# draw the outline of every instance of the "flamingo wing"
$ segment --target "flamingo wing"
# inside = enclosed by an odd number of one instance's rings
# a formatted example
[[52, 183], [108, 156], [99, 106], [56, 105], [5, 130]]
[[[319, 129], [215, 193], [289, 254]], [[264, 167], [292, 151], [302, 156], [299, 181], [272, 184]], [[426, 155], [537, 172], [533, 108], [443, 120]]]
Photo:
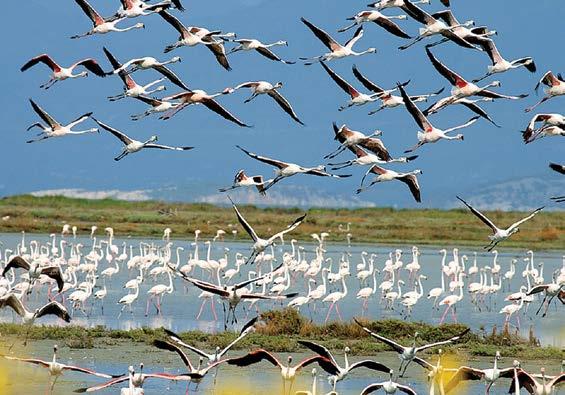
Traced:
[[156, 338], [153, 342], [154, 346], [160, 349], [165, 350], [172, 352], [176, 352], [180, 357], [183, 362], [187, 368], [191, 371], [193, 370], [193, 367], [190, 361], [182, 349], [181, 349], [177, 346], [171, 343], [157, 339]]
[[109, 126], [94, 118], [93, 118], [96, 123], [101, 127], [109, 132], [115, 136], [121, 141], [122, 141], [124, 145], [128, 145], [132, 143], [134, 141], [133, 140], [123, 133]]
[[274, 99], [277, 103], [291, 118], [297, 122], [302, 125], [304, 125], [304, 123], [300, 120], [290, 104], [287, 99], [276, 90], [270, 90], [268, 93], [269, 96]]
[[508, 231], [510, 231], [516, 228], [521, 224], [529, 220], [535, 216], [538, 213], [544, 209], [544, 207], [540, 207], [533, 211], [531, 214], [524, 218], [512, 224], [508, 229]]
[[258, 363], [264, 360], [268, 361], [274, 366], [281, 368], [283, 366], [274, 355], [263, 349], [259, 349], [254, 351], [253, 351], [242, 357], [229, 359], [227, 362], [228, 364], [243, 367]]
[[323, 62], [319, 62], [322, 66], [335, 83], [344, 91], [353, 98], [359, 96], [359, 92], [352, 86], [340, 76], [336, 73], [328, 66]]
[[40, 62], [45, 64], [52, 69], [52, 71], [56, 72], [61, 70], [61, 68], [56, 62], [52, 60], [50, 56], [46, 54], [42, 54], [40, 55], [35, 57], [31, 59], [22, 66], [20, 70], [23, 72]]
[[240, 126], [245, 127], [249, 127], [249, 126], [237, 118], [223, 107], [214, 100], [212, 99], [207, 99], [202, 102], [202, 104], [219, 115], [228, 120], [235, 123]]
[[301, 20], [314, 34], [327, 48], [331, 51], [341, 48], [341, 45], [334, 40], [328, 33], [314, 25], [303, 17], [302, 16]]
[[40, 118], [48, 124], [53, 129], [57, 128], [61, 126], [57, 121], [38, 105], [31, 99], [29, 99], [30, 102], [34, 111], [38, 114]]
[[422, 130], [426, 131], [430, 131], [434, 128], [427, 118], [422, 112], [414, 103], [407, 94], [403, 86], [399, 84], [398, 87], [406, 107], [409, 112], [413, 118]]
[[495, 233], [498, 229], [494, 223], [478, 210], [473, 207], [470, 205], [468, 203], [458, 196], [456, 196], [458, 200], [459, 200], [465, 204], [471, 211], [474, 215], [478, 217], [483, 223], [490, 227]]
[[252, 152], [248, 151], [244, 149], [238, 145], [237, 147], [245, 153], [252, 158], [262, 162], [265, 163], [269, 164], [276, 167], [280, 169], [282, 169], [288, 166], [288, 164], [284, 162], [266, 157], [258, 155]]
[[379, 94], [383, 94], [385, 93], [384, 89], [375, 84], [363, 75], [358, 69], [356, 65], [355, 64], [352, 68], [352, 70], [354, 75], [362, 84], [366, 88], [371, 91]]

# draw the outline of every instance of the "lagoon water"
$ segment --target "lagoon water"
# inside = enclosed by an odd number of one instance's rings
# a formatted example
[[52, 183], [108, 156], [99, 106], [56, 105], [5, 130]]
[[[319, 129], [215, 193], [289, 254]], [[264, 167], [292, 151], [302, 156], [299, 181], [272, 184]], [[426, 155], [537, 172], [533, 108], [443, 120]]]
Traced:
[[[165, 327], [178, 332], [197, 329], [208, 332], [223, 331], [221, 304], [216, 304], [219, 321], [215, 321], [207, 303], [200, 320], [196, 320], [201, 301], [197, 298], [201, 291], [177, 278], [174, 281], [175, 292], [164, 296], [161, 315], [157, 315], [154, 306], [149, 309], [149, 316], [145, 316], [147, 290], [158, 283], [168, 284], [167, 275], [158, 276], [156, 280], [146, 277], [141, 286], [138, 300], [133, 304], [133, 315], [126, 310], [118, 320], [120, 306], [116, 302], [129, 291], [122, 286], [126, 281], [138, 275], [138, 271], [129, 271], [123, 263], [118, 274], [105, 282], [109, 294], [105, 297], [103, 313], [99, 302], [88, 302], [87, 309], [88, 317], [79, 311], [74, 312], [73, 324], [89, 327], [101, 325], [111, 328], [128, 329], [144, 327]], [[129, 364], [145, 363], [147, 371], [182, 371], [180, 362], [176, 356], [143, 346], [123, 344], [119, 354], [108, 350], [63, 350], [62, 360], [69, 356], [80, 360], [84, 366], [114, 373], [126, 370]], [[524, 259], [526, 251], [501, 249], [498, 262], [502, 267], [501, 274], [508, 270], [510, 259], [518, 259], [516, 274], [510, 284], [503, 283], [504, 292], [487, 299], [487, 305], [479, 311], [472, 305], [465, 287], [464, 298], [457, 306], [458, 321], [468, 325], [474, 330], [491, 330], [494, 325], [501, 329], [505, 317], [497, 312], [507, 303], [503, 301], [505, 294], [518, 291], [523, 281], [522, 272], [525, 268]], [[402, 259], [405, 265], [412, 260], [410, 246], [386, 246], [354, 245], [349, 248], [345, 245], [328, 243], [325, 256], [333, 258], [335, 271], [343, 251], [350, 252], [351, 274], [346, 280], [349, 295], [339, 304], [343, 320], [362, 315], [361, 301], [354, 298], [360, 287], [356, 274], [356, 265], [361, 262], [361, 251], [377, 254], [376, 267], [382, 269], [390, 251], [400, 247], [404, 252]], [[542, 300], [536, 297], [527, 311], [520, 313], [522, 332], [526, 337], [530, 328], [542, 344], [563, 347], [565, 343], [563, 332], [563, 308], [551, 306], [547, 318], [536, 317], [535, 312]], [[410, 319], [435, 324], [439, 322], [442, 311], [432, 310], [432, 302], [425, 297], [429, 289], [440, 286], [441, 256], [437, 248], [422, 247], [420, 259], [421, 273], [428, 277], [423, 282], [424, 296], [417, 304]], [[251, 375], [243, 377], [236, 368], [222, 367], [219, 379], [229, 383], [241, 381], [245, 393], [265, 393], [264, 391], [252, 392], [252, 386], [275, 388], [268, 393], [279, 393], [280, 379], [277, 372], [266, 365], [250, 367]], [[370, 371], [360, 371], [338, 386], [340, 394], [355, 394], [370, 382], [385, 380], [384, 376], [373, 376]], [[251, 243], [226, 241], [214, 243], [212, 250], [212, 259], [223, 258], [224, 248], [229, 248], [229, 267], [234, 267], [234, 254], [238, 252], [248, 255]], [[543, 262], [545, 282], [549, 282], [554, 271], [562, 267], [562, 252], [536, 252], [534, 258], [537, 264]], [[378, 291], [370, 301], [366, 316], [371, 319], [401, 318], [400, 308], [396, 307], [394, 311], [384, 309]], [[148, 381], [145, 393], [152, 394], [167, 388], [166, 392], [171, 394], [184, 393], [187, 385]], [[426, 383], [421, 369], [415, 368], [405, 380], [419, 392], [426, 392]], [[316, 322], [324, 322], [328, 305], [317, 302], [316, 311], [303, 306], [302, 313]], [[62, 388], [94, 384], [97, 380], [81, 381], [84, 377], [69, 373], [61, 382]], [[39, 342], [32, 348], [20, 352], [51, 358], [50, 342]], [[174, 250], [179, 245], [185, 249], [181, 254], [181, 265], [186, 263], [189, 251], [194, 250], [189, 241], [174, 240], [172, 262], [176, 261]], [[4, 248], [15, 248], [22, 236], [15, 234], [1, 234], [0, 239]], [[306, 293], [305, 281], [301, 277], [292, 280], [288, 292]], [[45, 290], [40, 293], [33, 293], [27, 303], [30, 308], [46, 302]], [[310, 388], [311, 378], [307, 367], [294, 389]], [[0, 311], [0, 322], [20, 322], [8, 308]], [[477, 266], [492, 265], [492, 254], [479, 251]], [[378, 360], [386, 359], [393, 368], [397, 369], [398, 359], [389, 353], [372, 357]], [[305, 247], [306, 259], [312, 260], [316, 244], [299, 243]], [[248, 271], [256, 268], [250, 264], [242, 268], [240, 277], [234, 278], [234, 282], [246, 279]], [[466, 254], [470, 258], [467, 265], [472, 265], [474, 248], [460, 248], [460, 256]], [[138, 247], [140, 239], [115, 239], [114, 244], [121, 246], [123, 241]], [[280, 303], [267, 302], [260, 305], [260, 311], [281, 307]], [[276, 246], [276, 256], [280, 261], [283, 251], [290, 251], [290, 245]], [[80, 238], [85, 255], [93, 242], [87, 238]], [[480, 384], [469, 388], [469, 394], [482, 393], [484, 387]], [[213, 379], [203, 381], [201, 389], [211, 392]], [[208, 276], [197, 267], [191, 275], [208, 280]], [[48, 317], [38, 322], [47, 324], [62, 325], [55, 319]], [[34, 239], [46, 242], [46, 236], [26, 235], [27, 242]], [[246, 314], [240, 305], [237, 313], [241, 323], [245, 321]], [[200, 257], [206, 257], [206, 246], [200, 242]], [[408, 273], [402, 268], [400, 277], [408, 284]], [[103, 259], [99, 265], [99, 272], [110, 265]], [[328, 285], [330, 289], [341, 290], [341, 283]], [[222, 390], [222, 385], [217, 385], [216, 393], [237, 393]], [[142, 240], [162, 246], [163, 240]], [[494, 393], [507, 393], [507, 388], [499, 387]], [[324, 390], [329, 390], [326, 380], [320, 379], [319, 385], [325, 384]], [[505, 364], [511, 365], [511, 356], [506, 356]], [[490, 361], [481, 360], [481, 366], [490, 365]], [[79, 274], [79, 282], [84, 280], [84, 274]], [[101, 277], [96, 285], [101, 287], [103, 283]], [[330, 320], [336, 320], [338, 316], [332, 315]], [[450, 314], [445, 322], [452, 322]], [[376, 281], [383, 281], [379, 274]], [[366, 285], [372, 285], [371, 278]]]

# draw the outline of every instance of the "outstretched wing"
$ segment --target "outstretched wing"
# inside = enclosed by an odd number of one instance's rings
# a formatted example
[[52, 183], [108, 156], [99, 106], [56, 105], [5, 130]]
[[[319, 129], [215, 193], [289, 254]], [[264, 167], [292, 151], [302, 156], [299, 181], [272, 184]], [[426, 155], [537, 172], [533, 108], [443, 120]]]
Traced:
[[512, 224], [508, 229], [508, 231], [510, 231], [516, 228], [521, 224], [529, 220], [535, 216], [536, 214], [544, 209], [544, 207], [540, 207], [532, 212], [531, 214], [524, 218]]
[[38, 105], [31, 99], [29, 99], [31, 105], [34, 110], [40, 117], [44, 122], [48, 123], [52, 130], [53, 129], [54, 129], [61, 126], [57, 121]]
[[40, 308], [36, 315], [38, 318], [45, 315], [55, 315], [57, 316], [66, 322], [70, 322], [71, 318], [66, 308], [60, 303], [56, 301], [53, 301]]
[[433, 127], [426, 117], [421, 111], [414, 103], [407, 94], [403, 86], [399, 84], [398, 87], [406, 107], [409, 112], [418, 125], [425, 131], [429, 131], [433, 130]]
[[258, 363], [264, 360], [268, 361], [273, 365], [278, 367], [282, 367], [279, 361], [272, 354], [267, 351], [263, 349], [259, 349], [248, 353], [248, 354], [242, 357], [229, 359], [227, 362], [228, 364], [243, 367]]
[[303, 346], [324, 357], [328, 359], [335, 367], [339, 366], [337, 362], [331, 353], [326, 347], [316, 343], [310, 341], [304, 340], [298, 340], [297, 342]]
[[456, 196], [458, 200], [459, 200], [465, 204], [471, 211], [474, 215], [478, 217], [481, 221], [491, 228], [493, 232], [496, 232], [498, 229], [494, 223], [478, 210], [473, 207], [470, 205], [468, 203], [458, 196]]
[[163, 341], [158, 339], [153, 340], [153, 345], [158, 348], [164, 350], [175, 352], [178, 354], [185, 365], [191, 372], [193, 369], [193, 367], [190, 361], [184, 352], [177, 346], [168, 342]]
[[249, 126], [237, 118], [213, 99], [209, 99], [204, 101], [203, 99], [202, 104], [219, 115], [228, 120], [235, 123], [240, 126], [245, 127], [249, 127]]
[[75, 1], [81, 8], [86, 15], [91, 19], [95, 26], [104, 23], [104, 18], [85, 0], [75, 0]]
[[93, 119], [98, 125], [112, 134], [122, 141], [125, 145], [130, 145], [133, 141], [133, 140], [123, 133], [109, 126], [94, 118]]
[[5, 276], [6, 272], [13, 268], [21, 268], [27, 271], [29, 271], [30, 267], [30, 265], [23, 257], [19, 256], [16, 256], [10, 260], [2, 272], [2, 276]]
[[454, 86], [461, 82], [467, 82], [463, 78], [436, 59], [428, 47], [426, 47], [426, 52], [432, 64], [436, 70]]
[[277, 239], [285, 234], [290, 232], [295, 229], [300, 225], [307, 215], [306, 213], [295, 220], [287, 229], [283, 230], [272, 236], [268, 239], [269, 242], [273, 241]]
[[274, 99], [277, 103], [286, 113], [290, 115], [290, 117], [300, 124], [303, 125], [305, 124], [300, 120], [290, 104], [285, 97], [280, 94], [276, 89], [275, 89], [268, 91], [268, 95]]
[[163, 65], [158, 65], [160, 66], [154, 66], [153, 68], [157, 71], [163, 75], [168, 79], [174, 84], [185, 90], [189, 91], [190, 90], [178, 76], [168, 68], [167, 67]]
[[390, 33], [394, 35], [402, 38], [409, 39], [412, 37], [405, 32], [396, 24], [389, 19], [384, 17], [380, 17], [373, 21], [386, 30]]
[[334, 40], [328, 33], [314, 25], [303, 17], [302, 16], [301, 20], [314, 34], [331, 52], [340, 48], [342, 46]]
[[259, 238], [254, 230], [245, 219], [239, 211], [237, 207], [228, 195], [228, 197], [231, 202], [239, 222], [253, 240], [254, 240], [255, 243]]
[[468, 328], [458, 335], [444, 341], [437, 342], [428, 344], [420, 347], [417, 347], [417, 352], [420, 352], [427, 349], [447, 344], [451, 344], [457, 341], [462, 337], [468, 333], [470, 332], [470, 328]]
[[322, 61], [320, 63], [325, 70], [335, 83], [343, 90], [353, 98], [359, 96], [359, 92], [340, 76], [336, 73], [330, 68]]
[[413, 174], [410, 174], [405, 176], [397, 178], [400, 181], [406, 184], [409, 188], [415, 200], [419, 203], [421, 202], [421, 193], [417, 177]]
[[252, 158], [262, 162], [265, 163], [269, 164], [276, 167], [280, 169], [287, 167], [288, 165], [287, 163], [273, 159], [266, 157], [261, 156], [254, 153], [246, 150], [239, 146], [235, 146]]
[[381, 94], [385, 93], [384, 89], [375, 84], [364, 76], [359, 70], [358, 70], [356, 65], [355, 64], [352, 68], [353, 73], [356, 78], [369, 90], [376, 93]]
[[354, 321], [366, 332], [371, 336], [379, 340], [388, 345], [392, 348], [398, 353], [403, 353], [405, 349], [404, 347], [394, 341], [377, 334], [373, 332], [362, 324], [356, 319], [354, 317]]

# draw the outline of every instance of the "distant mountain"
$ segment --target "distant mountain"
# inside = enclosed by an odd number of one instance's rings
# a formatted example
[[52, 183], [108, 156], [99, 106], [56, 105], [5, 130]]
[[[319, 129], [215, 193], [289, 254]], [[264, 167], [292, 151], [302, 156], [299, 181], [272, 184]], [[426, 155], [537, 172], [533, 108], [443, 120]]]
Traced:
[[[383, 202], [400, 201], [400, 207], [416, 207], [402, 185], [396, 190], [380, 189], [379, 193], [360, 195], [363, 199], [355, 195], [351, 195], [328, 190], [297, 185], [279, 185], [269, 191], [267, 197], [260, 196], [255, 189], [237, 189], [229, 192], [236, 202], [261, 206], [298, 207], [353, 208], [377, 206], [376, 199]], [[565, 195], [565, 177], [547, 180], [531, 177], [480, 186], [474, 189], [459, 192], [461, 197], [479, 209], [528, 211], [544, 205], [550, 210], [565, 209], [565, 204], [554, 204], [548, 197]], [[170, 185], [145, 189], [128, 190], [90, 190], [74, 188], [44, 190], [31, 192], [36, 196], [60, 195], [70, 197], [93, 199], [111, 198], [131, 201], [154, 200], [186, 202], [200, 202], [223, 205], [229, 204], [225, 194], [217, 192], [217, 188], [204, 182], [192, 181], [185, 185], [175, 186]], [[448, 194], [440, 188], [433, 191], [433, 196], [453, 196], [449, 198], [432, 198], [426, 202], [426, 208], [430, 207], [444, 209], [461, 208], [461, 204], [454, 196], [451, 190]], [[378, 206], [388, 206], [380, 202]], [[392, 208], [397, 206], [389, 204]]]
[[[373, 202], [362, 200], [357, 197], [352, 197], [336, 194], [326, 193], [300, 186], [281, 186], [276, 189], [270, 190], [266, 197], [261, 196], [255, 189], [238, 189], [231, 191], [230, 196], [239, 203], [260, 206], [295, 207], [317, 207], [332, 208], [345, 207], [352, 208], [377, 206]], [[63, 196], [76, 198], [97, 199], [111, 198], [120, 200], [137, 201], [152, 200], [198, 202], [225, 205], [229, 203], [225, 193], [211, 192], [200, 194], [202, 189], [183, 187], [165, 187], [153, 189], [125, 191], [119, 190], [106, 190], [92, 191], [76, 188], [57, 189], [37, 191], [30, 193], [35, 196]]]
[[[563, 204], [553, 204], [549, 198], [553, 196], [560, 196], [565, 195], [565, 177], [553, 179], [542, 179], [532, 177], [512, 180], [492, 185], [486, 185], [461, 195], [462, 198], [475, 207], [479, 209], [483, 209], [509, 211], [513, 210], [520, 211], [529, 211], [542, 206], [547, 206], [546, 209], [551, 210], [556, 210], [565, 208]], [[454, 198], [446, 202], [443, 207], [448, 209], [457, 207], [461, 207], [461, 202]]]

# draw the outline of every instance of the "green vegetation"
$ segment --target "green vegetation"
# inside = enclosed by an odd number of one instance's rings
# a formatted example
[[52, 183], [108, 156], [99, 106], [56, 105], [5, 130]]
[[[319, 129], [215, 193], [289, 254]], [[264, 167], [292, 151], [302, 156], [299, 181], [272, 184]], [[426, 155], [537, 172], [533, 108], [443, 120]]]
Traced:
[[[238, 349], [264, 348], [276, 352], [302, 352], [306, 351], [296, 341], [300, 339], [309, 339], [319, 342], [334, 351], [341, 352], [348, 345], [353, 355], [370, 355], [389, 350], [388, 346], [371, 338], [356, 323], [332, 323], [325, 325], [316, 325], [292, 309], [265, 312], [261, 316], [263, 323], [259, 325], [256, 332], [249, 335], [233, 348]], [[66, 345], [72, 348], [86, 348], [103, 347], [123, 342], [133, 342], [151, 344], [155, 338], [167, 339], [162, 329], [109, 330], [101, 326], [86, 328], [75, 326], [60, 327], [44, 326], [30, 327], [29, 340], [51, 340], [64, 341]], [[510, 355], [524, 360], [531, 359], [563, 359], [563, 351], [553, 347], [540, 347], [536, 339], [532, 338], [528, 340], [507, 332], [498, 333], [494, 330], [489, 334], [468, 333], [457, 345], [443, 348], [447, 352], [476, 356], [493, 356], [498, 349], [505, 355]], [[467, 326], [460, 324], [446, 324], [439, 326], [395, 320], [383, 320], [379, 321], [362, 321], [372, 330], [384, 336], [392, 338], [404, 344], [411, 344], [415, 330], [420, 333], [419, 342], [426, 343], [442, 340], [462, 332]], [[217, 346], [223, 347], [230, 343], [238, 334], [233, 332], [210, 334], [198, 331], [191, 331], [179, 334], [185, 341], [198, 347], [211, 349]], [[28, 326], [0, 323], [0, 338], [17, 341], [25, 336]]]
[[[81, 233], [89, 232], [92, 225], [100, 227], [112, 226], [118, 236], [161, 236], [164, 228], [172, 228], [174, 238], [191, 238], [195, 229], [201, 229], [204, 237], [212, 237], [219, 228], [225, 230], [229, 239], [231, 229], [238, 229], [237, 238], [249, 239], [239, 225], [231, 208], [207, 204], [167, 203], [154, 201], [130, 202], [108, 199], [98, 200], [76, 199], [60, 197], [37, 197], [23, 195], [0, 199], [0, 218], [10, 217], [0, 221], [0, 232], [18, 232], [23, 231], [41, 233], [60, 232], [64, 222], [77, 226]], [[465, 209], [449, 210], [423, 210], [382, 208], [344, 209], [325, 209], [311, 208], [305, 222], [292, 233], [292, 237], [302, 240], [312, 240], [310, 234], [329, 231], [329, 241], [345, 241], [345, 233], [338, 230], [338, 225], [350, 223], [354, 242], [394, 244], [486, 245], [489, 229]], [[540, 249], [562, 249], [565, 244], [565, 212], [543, 212], [522, 226], [520, 232], [504, 243], [504, 247]], [[292, 220], [301, 210], [294, 208], [289, 209], [242, 206], [241, 210], [260, 234], [267, 234]], [[495, 222], [502, 225], [513, 223], [517, 219], [523, 217], [525, 213], [496, 211], [486, 213]]]

